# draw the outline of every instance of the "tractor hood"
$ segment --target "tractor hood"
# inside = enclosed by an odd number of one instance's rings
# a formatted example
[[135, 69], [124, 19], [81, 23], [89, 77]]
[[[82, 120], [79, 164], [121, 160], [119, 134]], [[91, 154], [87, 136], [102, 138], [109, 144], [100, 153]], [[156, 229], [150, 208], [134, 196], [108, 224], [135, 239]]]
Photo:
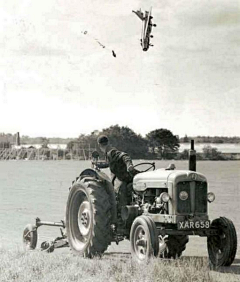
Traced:
[[148, 188], [168, 188], [168, 183], [171, 182], [171, 183], [181, 181], [207, 181], [205, 176], [199, 173], [193, 171], [185, 170], [174, 170], [156, 169], [158, 170], [148, 172], [140, 173], [135, 176], [133, 182], [133, 189], [136, 191], [144, 191]]

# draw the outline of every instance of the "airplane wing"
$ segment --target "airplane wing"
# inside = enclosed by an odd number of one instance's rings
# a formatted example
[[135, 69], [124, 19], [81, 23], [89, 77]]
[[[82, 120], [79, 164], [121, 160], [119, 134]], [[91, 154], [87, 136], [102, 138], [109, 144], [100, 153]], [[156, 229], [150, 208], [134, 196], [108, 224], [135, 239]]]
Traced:
[[133, 9], [132, 13], [133, 11], [142, 21], [146, 18], [143, 16], [143, 12], [142, 14], [141, 10], [134, 11]]

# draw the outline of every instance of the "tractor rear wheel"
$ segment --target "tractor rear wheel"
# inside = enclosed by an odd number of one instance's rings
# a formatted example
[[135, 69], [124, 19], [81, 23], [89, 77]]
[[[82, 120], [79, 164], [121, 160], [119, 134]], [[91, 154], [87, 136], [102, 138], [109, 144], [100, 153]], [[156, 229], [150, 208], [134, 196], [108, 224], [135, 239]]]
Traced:
[[91, 258], [95, 256], [101, 256], [110, 244], [112, 239], [111, 232], [111, 207], [108, 194], [106, 192], [103, 182], [98, 181], [93, 178], [92, 180], [77, 182], [73, 185], [69, 193], [66, 210], [66, 226], [67, 236], [70, 247], [74, 253], [86, 257]]
[[190, 238], [186, 235], [179, 235], [173, 236], [175, 235], [170, 235], [165, 239], [166, 247], [163, 253], [160, 254], [161, 259], [162, 258], [175, 259], [179, 258], [182, 254], [182, 253], [186, 248], [186, 244], [188, 243], [189, 239]]
[[224, 217], [219, 217], [221, 218], [214, 219], [211, 224], [211, 227], [219, 230], [219, 234], [218, 235], [210, 236], [208, 237], [207, 242], [209, 256], [210, 262], [214, 267], [226, 266], [230, 266], [234, 260], [236, 254], [237, 248], [237, 236], [236, 231], [234, 225], [232, 221]]
[[140, 263], [144, 263], [148, 262], [151, 257], [157, 256], [159, 247], [158, 240], [157, 232], [155, 224], [152, 220], [152, 219], [146, 216], [140, 216], [136, 218], [132, 224], [130, 235], [131, 252], [134, 259], [135, 259]]

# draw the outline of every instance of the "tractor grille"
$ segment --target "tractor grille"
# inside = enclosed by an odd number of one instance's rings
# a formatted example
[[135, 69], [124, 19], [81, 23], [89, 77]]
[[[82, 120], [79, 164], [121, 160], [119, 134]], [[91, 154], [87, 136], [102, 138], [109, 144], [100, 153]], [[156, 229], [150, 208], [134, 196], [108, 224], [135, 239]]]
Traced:
[[[189, 182], [185, 181], [187, 182], [179, 182], [177, 185], [176, 195], [177, 211], [178, 213], [183, 214], [190, 213], [195, 214], [199, 214], [206, 213], [207, 211], [207, 183], [205, 182], [193, 181]], [[180, 193], [182, 192], [187, 192], [188, 196], [187, 199], [182, 200], [181, 198], [180, 200]]]
[[207, 202], [208, 204], [207, 197], [207, 183], [205, 182], [195, 182], [195, 212], [198, 213], [206, 213], [207, 211]]
[[[190, 182], [179, 182], [177, 186], [177, 195], [176, 193], [177, 201], [177, 212], [180, 213], [190, 213], [191, 211], [191, 205]], [[179, 198], [180, 193], [184, 191], [188, 193], [188, 198], [185, 200], [184, 201]]]

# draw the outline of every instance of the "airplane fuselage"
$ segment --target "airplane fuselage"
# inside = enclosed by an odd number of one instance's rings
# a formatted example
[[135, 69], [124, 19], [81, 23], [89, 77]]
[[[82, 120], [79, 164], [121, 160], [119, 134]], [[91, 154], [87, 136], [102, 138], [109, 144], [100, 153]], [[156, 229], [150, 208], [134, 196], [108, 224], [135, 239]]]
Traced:
[[141, 43], [143, 51], [147, 51], [149, 49], [150, 43], [150, 36], [152, 28], [151, 16], [151, 12], [146, 11], [145, 14], [144, 21], [143, 19], [142, 34], [142, 38]]
[[154, 46], [150, 44], [150, 37], [152, 37], [151, 34], [153, 24], [152, 23], [151, 8], [150, 11], [145, 11], [145, 16], [141, 11], [141, 9], [137, 11], [133, 11], [142, 21], [142, 31], [141, 40], [141, 44], [143, 51], [147, 51], [149, 48], [149, 46]]

